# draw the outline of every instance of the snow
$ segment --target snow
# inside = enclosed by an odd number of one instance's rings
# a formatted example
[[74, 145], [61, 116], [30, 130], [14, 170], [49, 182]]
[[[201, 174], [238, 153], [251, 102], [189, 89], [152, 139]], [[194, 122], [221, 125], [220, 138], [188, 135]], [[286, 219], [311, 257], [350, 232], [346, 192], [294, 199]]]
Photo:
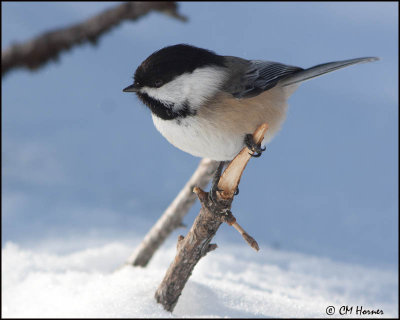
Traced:
[[158, 252], [147, 268], [135, 268], [121, 265], [134, 249], [123, 241], [119, 241], [68, 253], [49, 252], [41, 248], [23, 248], [12, 242], [6, 243], [2, 250], [2, 317], [90, 317], [94, 318], [155, 317], [326, 317], [326, 307], [335, 306], [337, 317], [340, 306], [353, 306], [353, 312], [345, 317], [361, 317], [354, 312], [358, 305], [370, 310], [381, 310], [385, 313], [378, 317], [398, 317], [397, 307], [398, 275], [396, 270], [345, 263], [319, 257], [275, 249], [262, 246], [259, 253], [254, 252], [249, 247], [222, 245], [199, 262], [185, 288], [173, 313], [166, 312], [154, 299], [154, 293], [175, 253], [174, 245], [166, 245]]

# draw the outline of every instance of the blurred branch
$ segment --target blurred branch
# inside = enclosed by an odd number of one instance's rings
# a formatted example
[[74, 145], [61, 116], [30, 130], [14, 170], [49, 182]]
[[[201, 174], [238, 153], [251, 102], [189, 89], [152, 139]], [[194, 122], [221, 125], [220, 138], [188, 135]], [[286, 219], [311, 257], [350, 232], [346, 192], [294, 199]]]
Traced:
[[202, 159], [198, 167], [186, 184], [156, 223], [147, 234], [142, 242], [132, 255], [131, 255], [126, 263], [135, 266], [145, 267], [155, 252], [163, 243], [168, 236], [176, 229], [183, 226], [182, 221], [184, 217], [190, 209], [196, 200], [196, 196], [193, 192], [193, 187], [198, 186], [201, 188], [205, 188], [211, 179], [218, 165], [218, 162], [208, 159]]
[[47, 32], [31, 40], [24, 43], [17, 43], [2, 51], [2, 76], [14, 68], [19, 67], [25, 67], [34, 70], [42, 66], [51, 59], [57, 59], [60, 52], [68, 50], [74, 46], [89, 42], [95, 45], [100, 36], [104, 34], [125, 20], [136, 20], [141, 17], [152, 11], [158, 11], [173, 17], [182, 21], [186, 21], [186, 17], [180, 15], [177, 11], [177, 3], [165, 1], [159, 2], [146, 1], [148, 2], [127, 2], [106, 10], [95, 16], [81, 23], [67, 27]]
[[[182, 292], [185, 285], [192, 273], [194, 268], [201, 258], [211, 251], [217, 248], [217, 244], [210, 244], [220, 225], [224, 222], [235, 227], [251, 247], [258, 251], [259, 249], [257, 242], [243, 230], [243, 228], [237, 223], [230, 210], [233, 199], [244, 170], [254, 151], [244, 147], [241, 151], [228, 166], [220, 178], [218, 184], [218, 189], [223, 191], [216, 191], [216, 197], [215, 202], [211, 200], [208, 193], [197, 187], [192, 190], [197, 194], [202, 206], [200, 211], [187, 235], [178, 237], [177, 252], [174, 260], [169, 267], [163, 280], [159, 286], [155, 294], [155, 298], [158, 303], [162, 304], [165, 310], [172, 312]], [[253, 139], [256, 144], [260, 145], [268, 128], [267, 124], [261, 124], [253, 134]]]

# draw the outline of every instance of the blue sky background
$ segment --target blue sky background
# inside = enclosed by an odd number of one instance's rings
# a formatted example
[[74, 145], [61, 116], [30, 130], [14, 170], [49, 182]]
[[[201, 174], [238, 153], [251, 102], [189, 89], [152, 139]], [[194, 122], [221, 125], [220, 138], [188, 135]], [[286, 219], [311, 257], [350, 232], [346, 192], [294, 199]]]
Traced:
[[[96, 47], [86, 44], [61, 54], [59, 61], [50, 63], [36, 72], [15, 69], [2, 79], [2, 246], [7, 240], [28, 246], [40, 242], [62, 240], [82, 236], [112, 239], [142, 237], [172, 200], [196, 167], [200, 160], [173, 147], [154, 128], [149, 112], [133, 94], [122, 93], [122, 89], [131, 83], [134, 70], [153, 51], [170, 44], [187, 43], [213, 50], [220, 54], [275, 61], [306, 67], [330, 61], [367, 56], [379, 56], [381, 61], [347, 68], [302, 84], [291, 98], [287, 121], [261, 158], [252, 160], [241, 181], [240, 192], [233, 205], [233, 211], [240, 224], [263, 245], [324, 256], [337, 260], [392, 267], [398, 266], [398, 4], [394, 2], [276, 3], [204, 3], [188, 2], [180, 4], [180, 12], [190, 18], [186, 24], [158, 13], [152, 13], [135, 22], [125, 22], [101, 38]], [[24, 41], [45, 31], [81, 21], [116, 3], [57, 2], [2, 3], [2, 49], [14, 42]], [[228, 241], [244, 243], [237, 232], [223, 225], [216, 238], [221, 247]], [[190, 226], [199, 207], [198, 203], [184, 220]], [[186, 229], [174, 232], [173, 241]]]

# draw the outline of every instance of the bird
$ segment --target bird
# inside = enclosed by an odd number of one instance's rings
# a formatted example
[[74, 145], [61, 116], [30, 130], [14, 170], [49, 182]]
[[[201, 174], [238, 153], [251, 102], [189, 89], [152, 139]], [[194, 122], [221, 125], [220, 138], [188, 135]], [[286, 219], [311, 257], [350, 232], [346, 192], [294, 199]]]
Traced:
[[[122, 90], [125, 92], [134, 92], [141, 101], [150, 109], [153, 122], [158, 131], [174, 146], [194, 156], [211, 159], [224, 163], [233, 159], [245, 145], [254, 152], [253, 156], [258, 157], [281, 127], [285, 119], [288, 107], [288, 99], [302, 82], [351, 65], [379, 60], [377, 57], [364, 57], [320, 64], [307, 69], [277, 62], [262, 60], [250, 60], [234, 56], [218, 55], [212, 51], [187, 44], [178, 44], [165, 47], [153, 53], [139, 65], [135, 71], [132, 84]], [[256, 145], [252, 139], [252, 132], [263, 123], [267, 123], [268, 127], [262, 145]]]

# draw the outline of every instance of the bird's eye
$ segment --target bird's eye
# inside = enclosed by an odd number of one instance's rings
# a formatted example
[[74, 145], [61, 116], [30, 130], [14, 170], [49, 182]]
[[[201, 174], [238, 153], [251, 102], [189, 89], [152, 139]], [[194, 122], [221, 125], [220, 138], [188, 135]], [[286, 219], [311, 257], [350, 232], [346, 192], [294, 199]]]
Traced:
[[155, 87], [159, 88], [160, 87], [163, 85], [163, 81], [159, 79], [155, 81], [155, 84], [154, 82]]

